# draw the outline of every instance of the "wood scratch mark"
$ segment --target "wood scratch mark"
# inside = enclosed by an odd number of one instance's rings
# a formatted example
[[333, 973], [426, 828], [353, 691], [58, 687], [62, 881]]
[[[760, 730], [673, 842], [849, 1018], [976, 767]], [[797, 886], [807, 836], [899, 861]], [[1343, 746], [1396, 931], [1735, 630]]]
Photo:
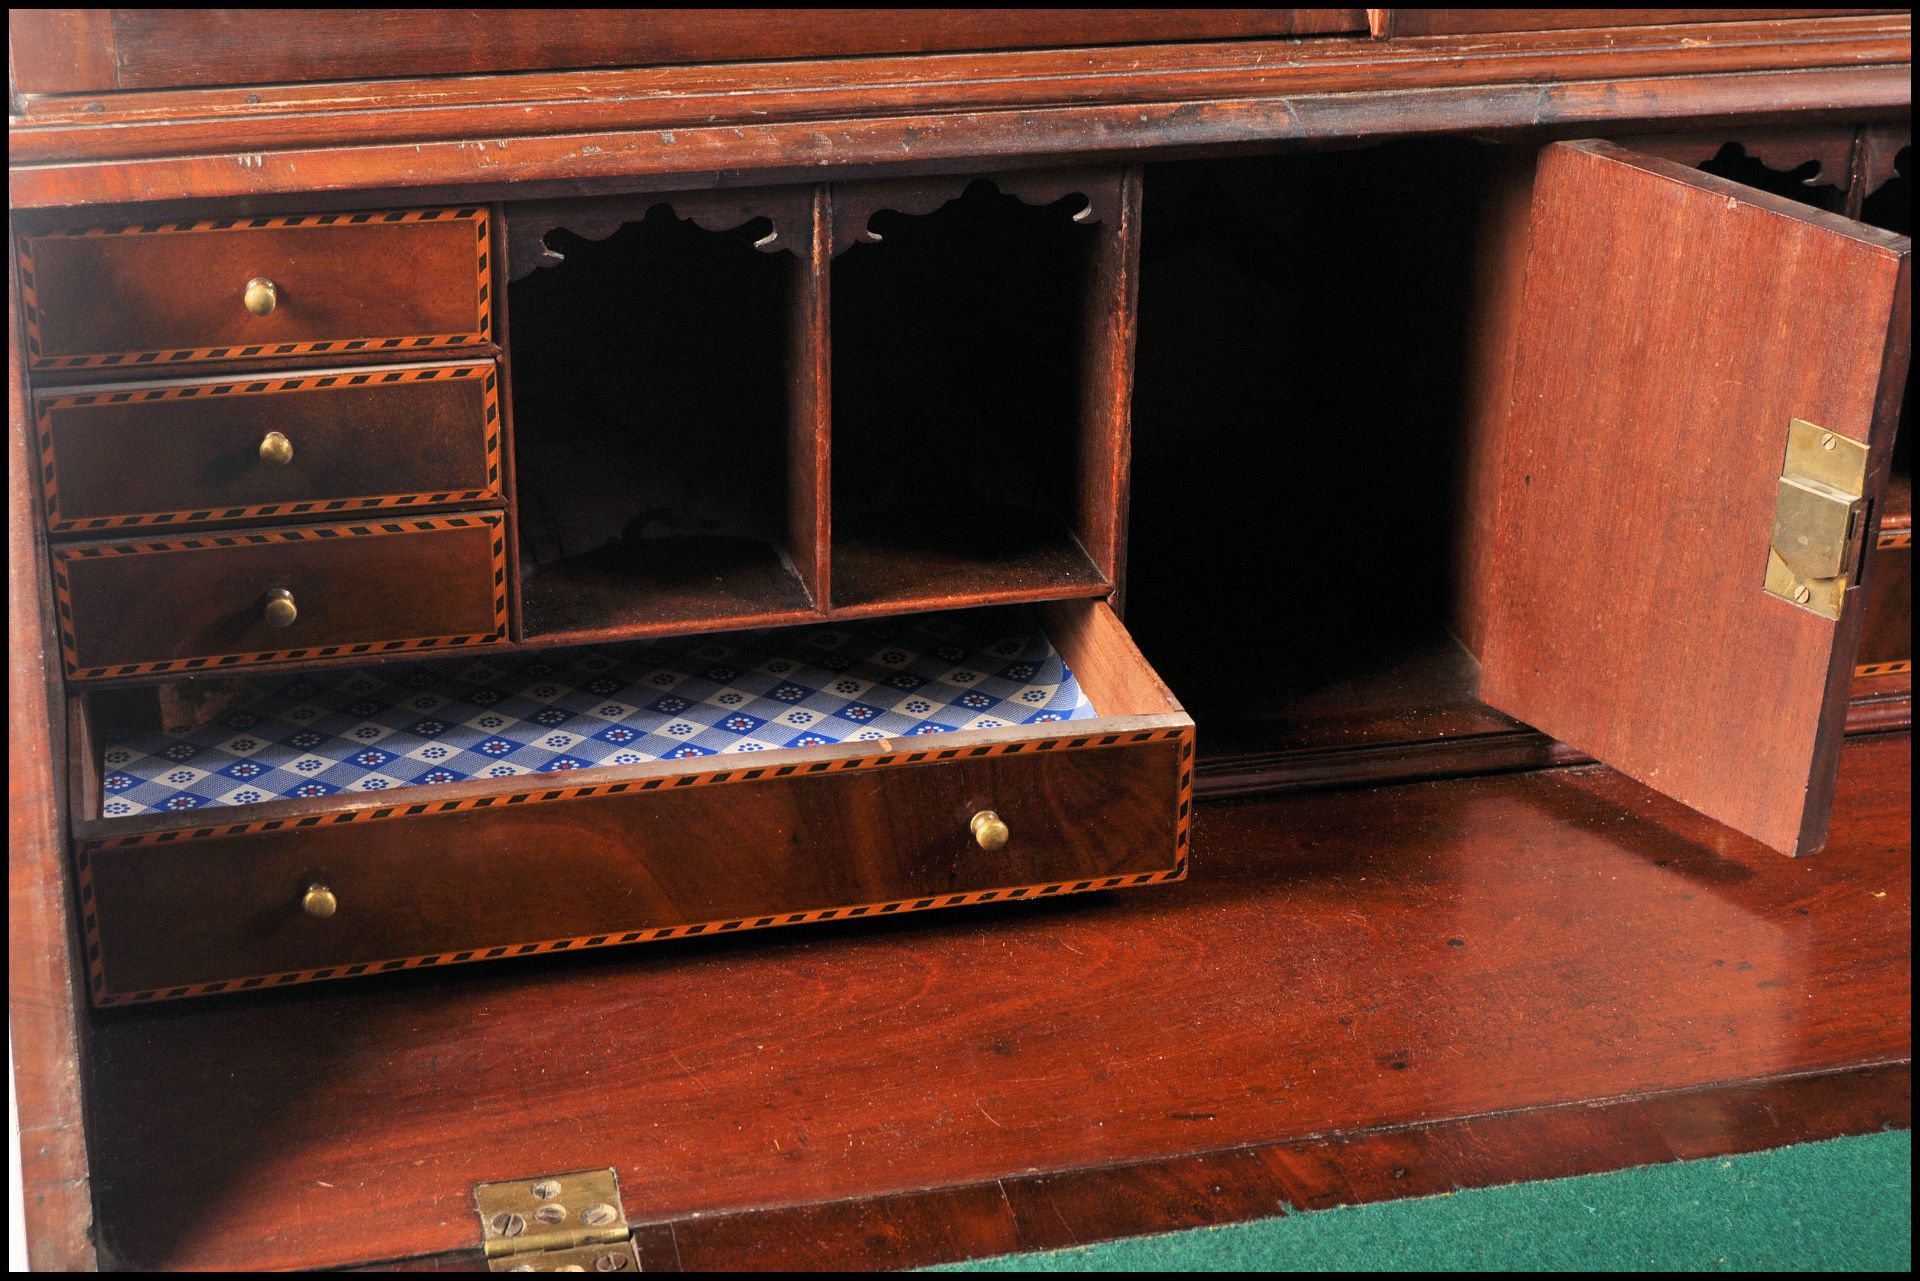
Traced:
[[1006, 1128], [999, 1122], [985, 1109], [983, 1100], [976, 1100], [976, 1107], [982, 1114], [987, 1119], [998, 1128]]

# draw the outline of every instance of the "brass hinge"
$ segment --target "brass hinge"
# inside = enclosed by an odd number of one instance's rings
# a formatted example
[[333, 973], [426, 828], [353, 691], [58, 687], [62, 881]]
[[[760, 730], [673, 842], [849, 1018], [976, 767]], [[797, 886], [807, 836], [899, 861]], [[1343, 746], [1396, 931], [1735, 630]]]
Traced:
[[1786, 455], [1777, 489], [1775, 520], [1765, 582], [1766, 591], [1830, 619], [1839, 619], [1847, 589], [1856, 581], [1865, 542], [1868, 507], [1864, 496], [1868, 455], [1867, 445], [1800, 419], [1791, 420]]
[[621, 1204], [616, 1172], [610, 1168], [480, 1184], [475, 1187], [475, 1203], [483, 1228], [483, 1247], [492, 1272], [535, 1271], [640, 1271], [640, 1263]]

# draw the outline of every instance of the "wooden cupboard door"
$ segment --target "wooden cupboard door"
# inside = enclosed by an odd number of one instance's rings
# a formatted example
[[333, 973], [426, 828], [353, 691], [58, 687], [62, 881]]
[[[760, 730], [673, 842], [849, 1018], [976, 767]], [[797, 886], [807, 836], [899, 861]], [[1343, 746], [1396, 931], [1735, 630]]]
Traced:
[[1764, 589], [1790, 422], [1797, 418], [1866, 445], [1865, 500], [1875, 504], [1886, 477], [1909, 351], [1910, 240], [1601, 141], [1549, 145], [1538, 166], [1503, 461], [1482, 688], [1483, 700], [1773, 848], [1798, 856], [1825, 842], [1852, 666], [1866, 612], [1859, 560], [1834, 620]]

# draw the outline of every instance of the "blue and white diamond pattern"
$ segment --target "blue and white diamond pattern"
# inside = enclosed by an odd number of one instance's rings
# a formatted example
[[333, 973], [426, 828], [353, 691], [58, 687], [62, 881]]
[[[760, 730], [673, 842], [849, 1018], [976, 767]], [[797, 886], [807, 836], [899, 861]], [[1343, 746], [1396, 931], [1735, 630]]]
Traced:
[[256, 803], [268, 799], [390, 790], [419, 785], [922, 735], [1089, 718], [1097, 714], [1030, 611], [1014, 608], [538, 654], [479, 662], [466, 658], [255, 680], [259, 694], [248, 703], [185, 735], [105, 730], [101, 812], [110, 817]]

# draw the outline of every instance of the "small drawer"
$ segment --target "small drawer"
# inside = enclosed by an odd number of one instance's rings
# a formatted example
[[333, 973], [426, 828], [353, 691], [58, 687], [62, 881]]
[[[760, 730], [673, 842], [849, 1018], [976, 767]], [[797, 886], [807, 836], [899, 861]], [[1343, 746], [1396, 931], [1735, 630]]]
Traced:
[[85, 679], [171, 671], [203, 671], [245, 664], [452, 647], [502, 640], [506, 625], [504, 518], [498, 511], [464, 515], [224, 533], [160, 542], [67, 545], [54, 550], [57, 609], [68, 676]]
[[1855, 668], [1856, 677], [1910, 677], [1912, 666], [1912, 543], [1911, 514], [1903, 510], [1897, 516], [1882, 522], [1869, 554], [1865, 593], [1866, 618]]
[[266, 217], [67, 231], [24, 237], [18, 243], [30, 364], [37, 369], [155, 368], [187, 361], [292, 357], [326, 353], [396, 353], [487, 344], [491, 339], [489, 217], [481, 208]]
[[468, 781], [82, 822], [77, 833], [95, 1002], [109, 1004], [263, 987], [452, 963], [1151, 884], [1185, 875], [1193, 759], [1192, 723], [1156, 679], [1104, 602], [1074, 601], [1046, 608], [1046, 628], [1094, 708], [1094, 718], [1030, 724]]
[[400, 509], [501, 499], [501, 435], [495, 367], [489, 362], [349, 369], [276, 377], [79, 388], [44, 394], [35, 404], [46, 514], [54, 532], [215, 524], [247, 519], [328, 516], [369, 509]]

